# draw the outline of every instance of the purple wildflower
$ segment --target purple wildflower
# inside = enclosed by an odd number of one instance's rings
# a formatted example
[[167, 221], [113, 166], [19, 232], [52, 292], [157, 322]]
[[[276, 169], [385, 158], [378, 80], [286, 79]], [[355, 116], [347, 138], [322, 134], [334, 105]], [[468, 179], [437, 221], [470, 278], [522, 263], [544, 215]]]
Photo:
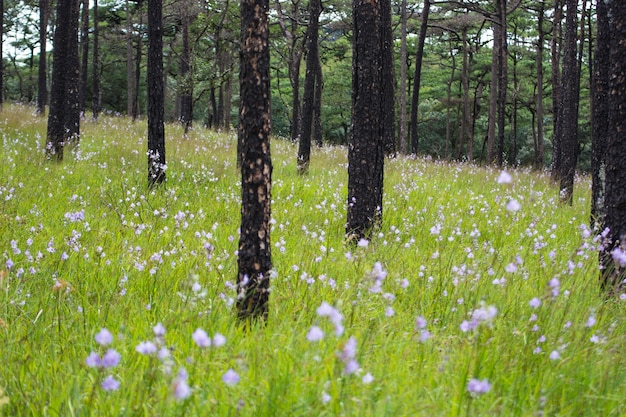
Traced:
[[151, 341], [144, 341], [146, 342], [141, 342], [136, 346], [135, 350], [139, 353], [144, 355], [148, 355], [155, 354], [157, 351], [157, 346]]
[[481, 395], [486, 393], [491, 390], [491, 385], [487, 379], [481, 380], [474, 378], [468, 382], [467, 389], [470, 394], [475, 395]]
[[237, 384], [240, 380], [240, 376], [234, 370], [230, 369], [224, 373], [222, 377], [222, 381], [226, 384], [230, 386], [233, 386]]
[[95, 340], [98, 344], [102, 346], [106, 346], [110, 344], [113, 340], [113, 336], [110, 331], [105, 328], [102, 328], [95, 336]]
[[203, 329], [197, 328], [192, 335], [192, 337], [194, 341], [198, 346], [202, 348], [206, 348], [211, 346], [211, 339]]
[[113, 349], [109, 349], [104, 355], [102, 358], [101, 365], [104, 368], [110, 368], [115, 367], [120, 364], [121, 356], [117, 351]]
[[319, 341], [323, 339], [324, 337], [324, 333], [320, 327], [316, 326], [312, 326], [308, 332], [306, 336], [307, 340], [311, 342]]
[[118, 390], [120, 386], [120, 382], [116, 380], [113, 376], [109, 375], [102, 382], [101, 386], [104, 391], [108, 391], [109, 392]]
[[85, 362], [88, 367], [92, 367], [97, 368], [101, 366], [101, 360], [98, 354], [92, 351], [87, 357], [85, 360]]

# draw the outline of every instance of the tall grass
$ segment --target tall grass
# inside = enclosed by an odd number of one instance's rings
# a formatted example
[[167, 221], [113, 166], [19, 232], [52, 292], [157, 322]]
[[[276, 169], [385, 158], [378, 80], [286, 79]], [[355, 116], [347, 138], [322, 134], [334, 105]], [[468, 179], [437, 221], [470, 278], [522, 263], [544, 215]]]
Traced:
[[498, 181], [500, 170], [417, 158], [386, 160], [384, 222], [370, 241], [351, 246], [344, 241], [347, 173], [345, 147], [315, 149], [308, 177], [296, 175], [296, 150], [288, 141], [273, 140], [273, 213], [272, 248], [274, 265], [269, 322], [246, 331], [237, 321], [234, 309], [239, 213], [239, 188], [234, 133], [217, 134], [197, 127], [185, 138], [177, 126], [167, 126], [168, 185], [153, 192], [147, 189], [146, 124], [115, 117], [83, 122], [81, 144], [70, 148], [62, 165], [45, 160], [44, 152], [45, 121], [23, 106], [5, 106], [0, 116], [0, 212], [0, 389], [0, 416], [432, 416], [581, 416], [626, 414], [626, 321], [623, 314], [626, 296], [606, 298], [599, 292], [596, 235], [588, 229], [589, 181], [578, 177], [573, 207], [558, 204], [558, 192], [546, 174], [511, 169], [512, 182]]

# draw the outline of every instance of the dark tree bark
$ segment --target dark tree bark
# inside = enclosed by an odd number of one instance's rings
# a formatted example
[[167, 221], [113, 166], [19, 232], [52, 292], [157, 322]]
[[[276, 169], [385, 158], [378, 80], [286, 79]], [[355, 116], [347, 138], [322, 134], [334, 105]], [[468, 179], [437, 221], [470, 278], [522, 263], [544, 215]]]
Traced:
[[553, 130], [551, 176], [554, 181], [558, 181], [561, 167], [561, 108], [560, 104], [561, 100], [561, 72], [560, 68], [561, 52], [561, 24], [563, 7], [562, 0], [555, 0], [552, 34], [551, 49], [552, 96]]
[[507, 0], [499, 0], [495, 3], [499, 4], [499, 23], [500, 23], [498, 55], [498, 101], [497, 105], [498, 135], [498, 143], [496, 159], [498, 166], [503, 166], [506, 110], [507, 90], [508, 55], [507, 36]]
[[592, 229], [603, 224], [606, 211], [605, 204], [606, 154], [609, 113], [608, 100], [610, 68], [610, 38], [607, 6], [604, 1], [598, 1], [597, 6], [597, 25], [596, 46], [594, 58], [592, 85], [592, 113], [591, 117], [592, 131], [592, 156], [591, 160], [592, 174], [592, 192], [591, 221]]
[[499, 44], [496, 40], [501, 39], [501, 25], [497, 22], [493, 22], [492, 28], [494, 39], [492, 50], [491, 78], [490, 82], [489, 111], [487, 135], [486, 140], [487, 144], [486, 165], [492, 165], [496, 156], [495, 149], [496, 125], [497, 119], [498, 97], [498, 91], [499, 79], [498, 75], [499, 71]]
[[300, 175], [307, 174], [309, 167], [313, 117], [315, 96], [315, 88], [319, 58], [318, 35], [319, 21], [319, 17], [321, 10], [321, 4], [320, 0], [311, 0], [309, 6], [309, 24], [306, 37], [307, 41], [306, 70], [302, 110], [301, 121], [301, 132], [299, 136], [299, 143], [297, 163], [297, 170]]
[[93, 46], [92, 69], [93, 73], [92, 77], [93, 89], [92, 87], [93, 92], [92, 105], [93, 119], [97, 120], [99, 114], [101, 109], [100, 84], [100, 73], [99, 40], [99, 21], [98, 0], [94, 0], [93, 19], [94, 23], [93, 38]]
[[269, 0], [241, 0], [240, 83], [240, 125], [239, 129], [242, 195], [240, 236], [238, 253], [237, 304], [238, 317], [243, 320], [267, 319], [271, 267], [270, 225], [271, 211], [271, 180], [272, 166], [270, 152], [270, 84], [269, 23], [268, 18]]
[[39, 57], [38, 82], [37, 112], [40, 114], [44, 114], [48, 99], [47, 88], [47, 54], [46, 50], [47, 46], [48, 7], [48, 0], [40, 0], [39, 5], [39, 22], [40, 26], [39, 37], [40, 52]]
[[125, 0], [126, 22], [126, 53], [127, 97], [127, 114], [130, 118], [133, 115], [135, 79], [134, 78], [134, 65], [133, 42], [133, 30], [132, 17], [129, 0]]
[[179, 65], [179, 80], [180, 110], [180, 115], [179, 119], [184, 128], [185, 135], [192, 125], [193, 113], [192, 81], [191, 62], [191, 50], [189, 38], [189, 27], [191, 19], [185, 10], [182, 20], [181, 27], [183, 42]]
[[401, 28], [400, 65], [400, 76], [399, 113], [400, 111], [399, 120], [398, 138], [399, 146], [399, 151], [402, 153], [408, 153], [408, 144], [406, 130], [407, 126], [406, 122], [407, 110], [407, 54], [407, 0], [401, 0], [400, 12], [401, 20]]
[[543, 58], [545, 33], [543, 28], [545, 13], [545, 2], [539, 2], [538, 19], [538, 29], [537, 50], [536, 67], [537, 79], [536, 102], [536, 109], [537, 137], [536, 142], [537, 142], [535, 158], [535, 169], [543, 169], [544, 165], [544, 145], [543, 122], [544, 115], [543, 94]]
[[606, 154], [606, 192], [605, 196], [606, 214], [604, 221], [604, 226], [609, 229], [608, 239], [609, 243], [605, 245], [600, 255], [603, 268], [603, 287], [608, 291], [617, 293], [623, 289], [626, 270], [618, 256], [614, 258], [612, 254], [623, 253], [626, 249], [626, 170], [624, 170], [624, 160], [626, 160], [626, 141], [623, 136], [626, 129], [626, 42], [626, 2], [618, 0], [605, 2], [609, 18], [610, 48], [609, 83], [608, 94], [609, 120]]
[[56, 11], [56, 25], [53, 42], [53, 64], [52, 79], [50, 97], [50, 106], [47, 127], [46, 150], [49, 157], [54, 156], [59, 161], [63, 161], [63, 149], [66, 137], [65, 132], [65, 115], [66, 93], [66, 84], [70, 70], [69, 65], [69, 49], [67, 46], [70, 40], [71, 30], [72, 4], [74, 0], [58, 0]]
[[88, 77], [89, 47], [89, 0], [82, 0], [82, 7], [81, 45], [82, 51], [81, 58], [79, 100], [79, 106], [81, 114], [84, 114], [86, 107], [86, 101]]
[[396, 140], [395, 99], [395, 82], [394, 59], [393, 55], [394, 49], [392, 25], [391, 12], [391, 0], [377, 0], [380, 2], [381, 18], [381, 46], [382, 68], [382, 103], [381, 124], [385, 155], [390, 156], [395, 156], [396, 150]]
[[323, 76], [322, 72], [321, 61], [318, 56], [316, 75], [315, 97], [314, 102], [313, 132], [313, 139], [318, 147], [322, 147], [323, 143], [322, 133], [321, 114], [322, 99], [323, 83]]
[[148, 182], [151, 188], [166, 181], [166, 165], [164, 119], [164, 80], [163, 76], [162, 11], [162, 0], [148, 0], [148, 64], [147, 71], [148, 93]]
[[353, 70], [352, 93], [352, 119], [351, 123], [348, 156], [348, 188], [347, 233], [350, 240], [358, 240], [367, 236], [382, 220], [383, 204], [383, 178], [385, 143], [384, 130], [382, 126], [384, 93], [383, 70], [383, 38], [382, 7], [380, 1], [362, 0], [353, 0]]
[[[140, 113], [139, 100], [140, 81], [141, 71], [141, 64], [143, 52], [143, 43], [142, 38], [144, 37], [140, 35], [136, 37], [135, 56], [135, 70], [134, 77], [135, 83], [133, 103], [132, 118], [133, 121], [137, 119]], [[145, 0], [138, 0], [137, 3], [137, 10], [139, 10], [139, 19], [138, 26], [139, 28], [143, 27], [143, 17], [142, 6]]]
[[4, 89], [4, 76], [3, 53], [4, 28], [4, 0], [0, 0], [0, 111], [3, 105]]
[[566, 0], [566, 25], [563, 66], [561, 106], [562, 110], [561, 131], [561, 152], [560, 181], [560, 197], [562, 202], [572, 205], [574, 180], [578, 155], [578, 115], [580, 75], [578, 71], [577, 51], [578, 15], [578, 0]]
[[411, 154], [418, 154], [419, 137], [418, 139], [418, 117], [419, 95], [421, 80], [422, 63], [423, 59], [423, 53], [427, 31], [428, 20], [431, 2], [431, 0], [425, 0], [423, 9], [422, 10], [421, 22], [416, 55], [416, 59], [411, 106], [410, 128], [411, 146]]
[[78, 38], [80, 13], [80, 0], [72, 0], [71, 8], [70, 27], [69, 39], [67, 45], [68, 51], [66, 68], [67, 72], [67, 77], [65, 87], [66, 91], [65, 102], [65, 114], [64, 118], [66, 142], [79, 140], [80, 132], [80, 119], [81, 115], [80, 102], [80, 69], [79, 42]]

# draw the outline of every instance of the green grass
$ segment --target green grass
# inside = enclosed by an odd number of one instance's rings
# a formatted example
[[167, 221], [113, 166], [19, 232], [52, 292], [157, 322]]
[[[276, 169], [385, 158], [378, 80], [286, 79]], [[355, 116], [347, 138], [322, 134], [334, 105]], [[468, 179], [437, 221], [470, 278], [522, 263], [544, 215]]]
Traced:
[[[133, 124], [124, 118], [102, 117], [98, 122], [84, 121], [80, 147], [69, 148], [63, 165], [46, 161], [43, 150], [46, 122], [27, 107], [5, 106], [0, 116], [0, 230], [2, 234], [0, 255], [0, 416], [388, 416], [618, 416], [626, 414], [626, 324], [623, 298], [604, 298], [598, 287], [597, 242], [581, 228], [589, 219], [589, 180], [578, 177], [573, 207], [558, 205], [558, 192], [545, 173], [511, 169], [512, 184], [498, 184], [499, 170], [417, 158], [386, 160], [384, 222], [367, 246], [349, 246], [344, 241], [347, 177], [345, 147], [314, 149], [309, 176], [296, 176], [296, 148], [287, 141], [273, 140], [273, 214], [272, 245], [274, 268], [268, 325], [244, 331], [233, 310], [239, 218], [239, 177], [235, 164], [236, 136], [197, 129], [185, 138], [177, 126], [166, 126], [168, 181], [165, 188], [148, 191], [145, 122]], [[110, 347], [121, 354], [121, 364], [109, 369], [88, 367], [85, 361], [91, 351], [101, 355]], [[225, 346], [201, 349], [191, 337], [197, 328], [226, 336]], [[356, 357], [360, 370], [347, 376], [340, 354], [352, 336], [357, 343]], [[336, 337], [334, 323], [316, 313], [323, 301], [340, 311], [345, 332]], [[464, 333], [475, 309], [496, 307], [497, 316]], [[143, 341], [153, 341], [171, 353], [166, 361], [134, 350]], [[182, 401], [174, 397], [180, 368], [186, 369], [191, 395]], [[468, 393], [468, 382], [473, 379], [487, 380], [492, 388], [482, 396]], [[99, 346], [93, 337], [104, 327], [115, 336], [111, 346]], [[107, 392], [99, 384], [110, 374], [121, 384], [118, 390]], [[305, 337], [314, 324], [325, 332], [323, 340], [311, 342]], [[237, 384], [227, 385], [221, 378], [231, 368], [241, 377]], [[378, 261], [387, 275], [376, 284], [373, 271]], [[158, 341], [152, 329], [159, 322], [168, 330]], [[510, 199], [516, 199], [522, 208], [514, 213], [505, 208]], [[555, 277], [559, 283], [557, 296], [549, 284]], [[415, 326], [418, 316], [427, 321], [424, 329]], [[542, 302], [537, 309], [528, 304], [534, 297]], [[374, 380], [363, 382], [368, 372]]]

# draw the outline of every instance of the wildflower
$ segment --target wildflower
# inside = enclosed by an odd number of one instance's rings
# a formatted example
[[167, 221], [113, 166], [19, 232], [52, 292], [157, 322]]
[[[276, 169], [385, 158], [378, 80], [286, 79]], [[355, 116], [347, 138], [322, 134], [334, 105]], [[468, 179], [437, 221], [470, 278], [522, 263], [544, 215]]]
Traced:
[[431, 338], [431, 334], [428, 330], [424, 329], [422, 330], [421, 331], [419, 341], [422, 343], [426, 342], [427, 340]]
[[517, 271], [517, 267], [514, 263], [510, 263], [505, 267], [505, 271], [509, 273], [513, 273]]
[[553, 297], [557, 297], [559, 295], [560, 289], [560, 281], [555, 277], [550, 280], [548, 284], [551, 289], [552, 289], [551, 292]]
[[387, 307], [385, 310], [385, 314], [387, 317], [391, 317], [395, 315], [395, 312], [393, 308], [391, 307]]
[[560, 353], [556, 350], [555, 350], [550, 353], [549, 358], [552, 360], [557, 360], [561, 358]]
[[541, 305], [541, 301], [539, 298], [535, 297], [536, 298], [531, 299], [529, 303], [530, 307], [533, 308], [537, 308]]
[[191, 390], [187, 382], [188, 375], [185, 369], [182, 367], [177, 376], [174, 380], [172, 384], [172, 390], [174, 397], [178, 400], [183, 400], [187, 398], [191, 395]]
[[110, 344], [113, 340], [113, 336], [110, 331], [105, 328], [102, 328], [95, 336], [95, 340], [98, 344], [102, 346], [106, 346]]
[[219, 347], [223, 346], [226, 342], [226, 337], [219, 333], [216, 333], [213, 337], [212, 341], [212, 345], [215, 347]]
[[344, 346], [344, 347], [340, 355], [342, 361], [346, 362], [351, 359], [354, 359], [356, 355], [357, 343], [356, 339], [352, 336], [351, 336]]
[[156, 353], [157, 353], [157, 346], [151, 341], [146, 341], [138, 344], [135, 349], [138, 353], [145, 355], [150, 355]]
[[508, 184], [512, 182], [512, 176], [508, 173], [505, 171], [501, 171], [497, 179], [497, 183], [500, 184]]
[[475, 395], [481, 395], [486, 393], [491, 390], [491, 385], [487, 379], [481, 380], [474, 378], [468, 382], [467, 389], [470, 394]]
[[594, 316], [592, 315], [587, 319], [586, 326], [587, 327], [592, 327], [596, 324], [596, 320]]
[[192, 337], [194, 341], [199, 347], [203, 348], [210, 347], [211, 345], [211, 339], [203, 329], [197, 328], [192, 335]]
[[311, 342], [313, 342], [321, 340], [324, 338], [324, 333], [320, 327], [316, 326], [312, 326], [306, 336], [307, 340]]
[[108, 391], [109, 392], [118, 390], [120, 386], [120, 382], [116, 380], [113, 376], [109, 375], [102, 382], [101, 386], [104, 391]]
[[519, 202], [515, 199], [510, 199], [506, 206], [506, 209], [511, 212], [516, 212], [520, 210], [521, 208], [521, 206]]
[[166, 330], [162, 323], [157, 323], [153, 328], [153, 329], [155, 336], [160, 337], [164, 336], [166, 332]]
[[323, 404], [326, 404], [331, 401], [332, 398], [328, 393], [324, 392], [322, 393], [322, 397], [321, 399]]
[[98, 354], [92, 351], [87, 357], [85, 360], [85, 362], [88, 367], [92, 367], [96, 368], [101, 366], [101, 360]]
[[346, 364], [344, 370], [344, 372], [347, 376], [356, 372], [360, 369], [360, 367], [357, 361], [353, 359], [350, 359]]
[[104, 355], [101, 362], [101, 366], [105, 368], [110, 368], [115, 367], [120, 364], [121, 356], [117, 351], [113, 349], [109, 349]]
[[370, 384], [372, 381], [373, 383], [374, 378], [371, 374], [371, 373], [367, 372], [362, 378], [362, 382], [365, 384]]
[[362, 238], [358, 241], [357, 246], [362, 247], [367, 247], [369, 243], [369, 241], [363, 238]]
[[424, 329], [427, 325], [427, 320], [422, 316], [418, 316], [416, 320], [416, 324], [415, 325], [417, 329]]
[[595, 334], [590, 338], [590, 342], [595, 344], [600, 342], [600, 338], [596, 335]]
[[240, 376], [234, 370], [230, 369], [222, 376], [222, 381], [226, 384], [230, 386], [233, 386], [237, 384], [240, 380]]

